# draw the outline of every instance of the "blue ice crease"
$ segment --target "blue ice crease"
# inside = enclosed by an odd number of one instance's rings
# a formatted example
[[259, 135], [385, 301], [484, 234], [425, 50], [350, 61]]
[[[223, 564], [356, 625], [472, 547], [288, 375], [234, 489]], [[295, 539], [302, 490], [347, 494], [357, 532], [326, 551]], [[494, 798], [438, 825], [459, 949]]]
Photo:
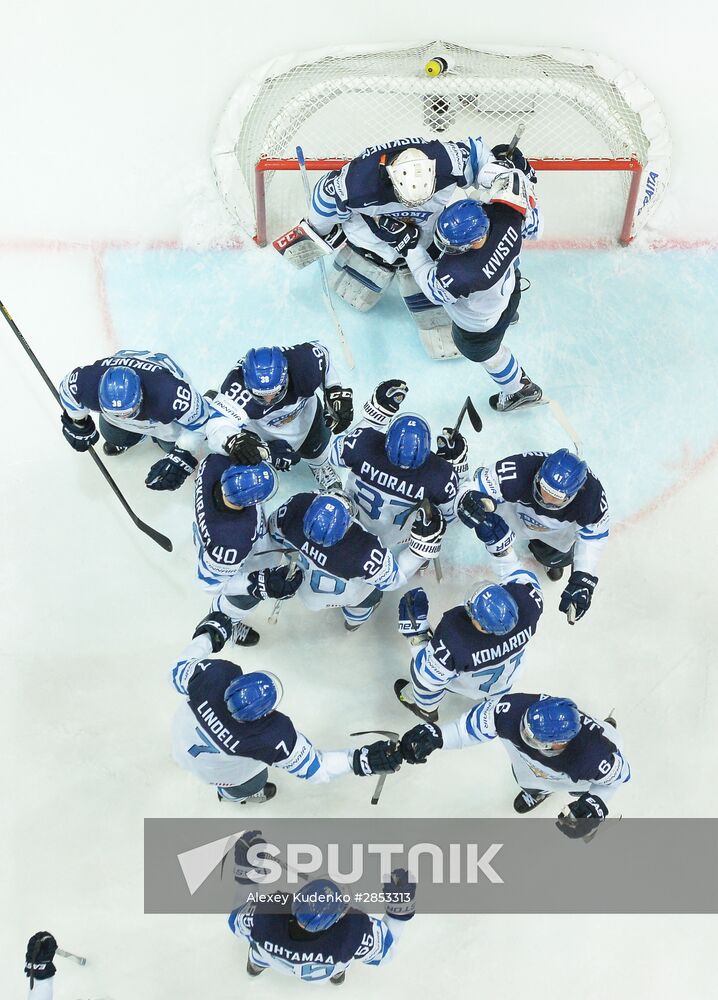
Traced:
[[[506, 342], [547, 395], [559, 400], [583, 440], [585, 457], [603, 482], [616, 521], [638, 512], [684, 476], [689, 466], [712, 446], [718, 433], [718, 342], [714, 330], [718, 307], [718, 254], [709, 250], [616, 250], [530, 251], [523, 254], [522, 271], [532, 284], [522, 299], [519, 324], [510, 329]], [[106, 282], [113, 326], [121, 347], [167, 351], [182, 365], [201, 389], [217, 386], [228, 369], [249, 347], [321, 339], [342, 359], [333, 329], [322, 304], [317, 268], [295, 271], [270, 249], [250, 250], [109, 250], [105, 256]], [[373, 311], [361, 315], [340, 303], [336, 307], [358, 364], [351, 378], [359, 403], [385, 377], [404, 377], [411, 388], [405, 407], [427, 416], [435, 433], [453, 422], [465, 396], [470, 392], [485, 422], [481, 436], [470, 435], [471, 460], [476, 466], [516, 451], [555, 448], [571, 444], [544, 405], [517, 414], [494, 415], [487, 403], [493, 386], [483, 369], [464, 360], [439, 363], [427, 359], [397, 291], [393, 288]]]

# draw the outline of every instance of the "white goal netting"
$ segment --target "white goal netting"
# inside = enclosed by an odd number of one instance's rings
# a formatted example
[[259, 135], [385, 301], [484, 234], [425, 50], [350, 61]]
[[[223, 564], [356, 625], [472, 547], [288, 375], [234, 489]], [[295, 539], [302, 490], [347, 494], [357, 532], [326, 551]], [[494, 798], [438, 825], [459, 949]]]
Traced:
[[[442, 41], [406, 46], [378, 46], [361, 50], [350, 48], [279, 59], [260, 69], [236, 91], [222, 115], [212, 154], [213, 168], [224, 202], [243, 230], [262, 243], [288, 228], [304, 213], [304, 202], [296, 165], [295, 146], [302, 145], [311, 170], [324, 170], [372, 145], [407, 136], [454, 139], [480, 135], [491, 144], [508, 142], [520, 123], [524, 128], [520, 146], [540, 170], [538, 193], [544, 207], [547, 239], [587, 242], [632, 238], [653, 214], [669, 179], [670, 143], [664, 117], [648, 90], [629, 72], [597, 54], [570, 50], [476, 50]], [[448, 67], [440, 76], [429, 77], [423, 69], [429, 59], [443, 57]]]

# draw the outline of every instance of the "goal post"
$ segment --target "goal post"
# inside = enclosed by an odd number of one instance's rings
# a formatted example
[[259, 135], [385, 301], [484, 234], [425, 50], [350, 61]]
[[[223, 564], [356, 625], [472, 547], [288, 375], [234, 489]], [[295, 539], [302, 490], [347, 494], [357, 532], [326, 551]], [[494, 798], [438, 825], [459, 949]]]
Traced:
[[[303, 146], [309, 171], [336, 170], [364, 148], [407, 136], [452, 140], [481, 136], [491, 145], [508, 141], [520, 122], [525, 126], [520, 146], [540, 174], [537, 192], [545, 215], [547, 241], [577, 245], [629, 243], [655, 214], [670, 176], [670, 141], [665, 120], [650, 92], [631, 73], [598, 54], [572, 50], [494, 49], [474, 50], [441, 40], [417, 45], [338, 49], [279, 59], [253, 73], [233, 95], [222, 116], [211, 155], [214, 174], [225, 205], [244, 231], [262, 245], [295, 223], [305, 213], [294, 148]], [[428, 60], [441, 55], [448, 68], [440, 76], [428, 77], [423, 69]]]

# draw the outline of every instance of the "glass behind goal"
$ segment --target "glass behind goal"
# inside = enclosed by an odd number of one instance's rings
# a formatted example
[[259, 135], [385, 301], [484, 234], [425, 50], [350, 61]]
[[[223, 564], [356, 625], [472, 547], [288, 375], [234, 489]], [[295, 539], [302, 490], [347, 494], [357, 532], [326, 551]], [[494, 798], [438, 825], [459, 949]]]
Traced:
[[[212, 151], [212, 167], [225, 204], [243, 230], [262, 245], [292, 226], [306, 212], [295, 149], [302, 145], [309, 170], [322, 172], [340, 166], [366, 147], [405, 137], [453, 139], [480, 136], [491, 145], [509, 141], [520, 124], [524, 128], [520, 145], [539, 173], [537, 192], [544, 211], [546, 241], [571, 244], [629, 243], [649, 221], [661, 199], [670, 175], [670, 141], [665, 120], [652, 95], [634, 75], [601, 55], [576, 50], [472, 49], [441, 40], [404, 47], [344, 48], [279, 58], [242, 82], [223, 112]], [[426, 62], [441, 57], [447, 68], [437, 76], [426, 75]]]

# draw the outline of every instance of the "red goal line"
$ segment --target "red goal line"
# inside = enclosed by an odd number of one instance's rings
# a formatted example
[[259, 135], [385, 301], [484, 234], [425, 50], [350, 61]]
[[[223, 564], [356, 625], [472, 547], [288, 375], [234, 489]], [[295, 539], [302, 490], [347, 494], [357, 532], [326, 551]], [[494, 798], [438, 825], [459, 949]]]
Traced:
[[[532, 166], [539, 171], [615, 171], [630, 172], [632, 176], [619, 241], [623, 245], [628, 245], [632, 240], [631, 231], [638, 197], [643, 166], [637, 159], [585, 158], [578, 159], [558, 158], [532, 159]], [[255, 242], [260, 246], [265, 246], [267, 242], [266, 197], [264, 174], [269, 171], [299, 171], [298, 161], [294, 158], [263, 158], [257, 161], [255, 168], [256, 226]], [[339, 169], [349, 162], [347, 159], [306, 159], [307, 170], [326, 171]]]

